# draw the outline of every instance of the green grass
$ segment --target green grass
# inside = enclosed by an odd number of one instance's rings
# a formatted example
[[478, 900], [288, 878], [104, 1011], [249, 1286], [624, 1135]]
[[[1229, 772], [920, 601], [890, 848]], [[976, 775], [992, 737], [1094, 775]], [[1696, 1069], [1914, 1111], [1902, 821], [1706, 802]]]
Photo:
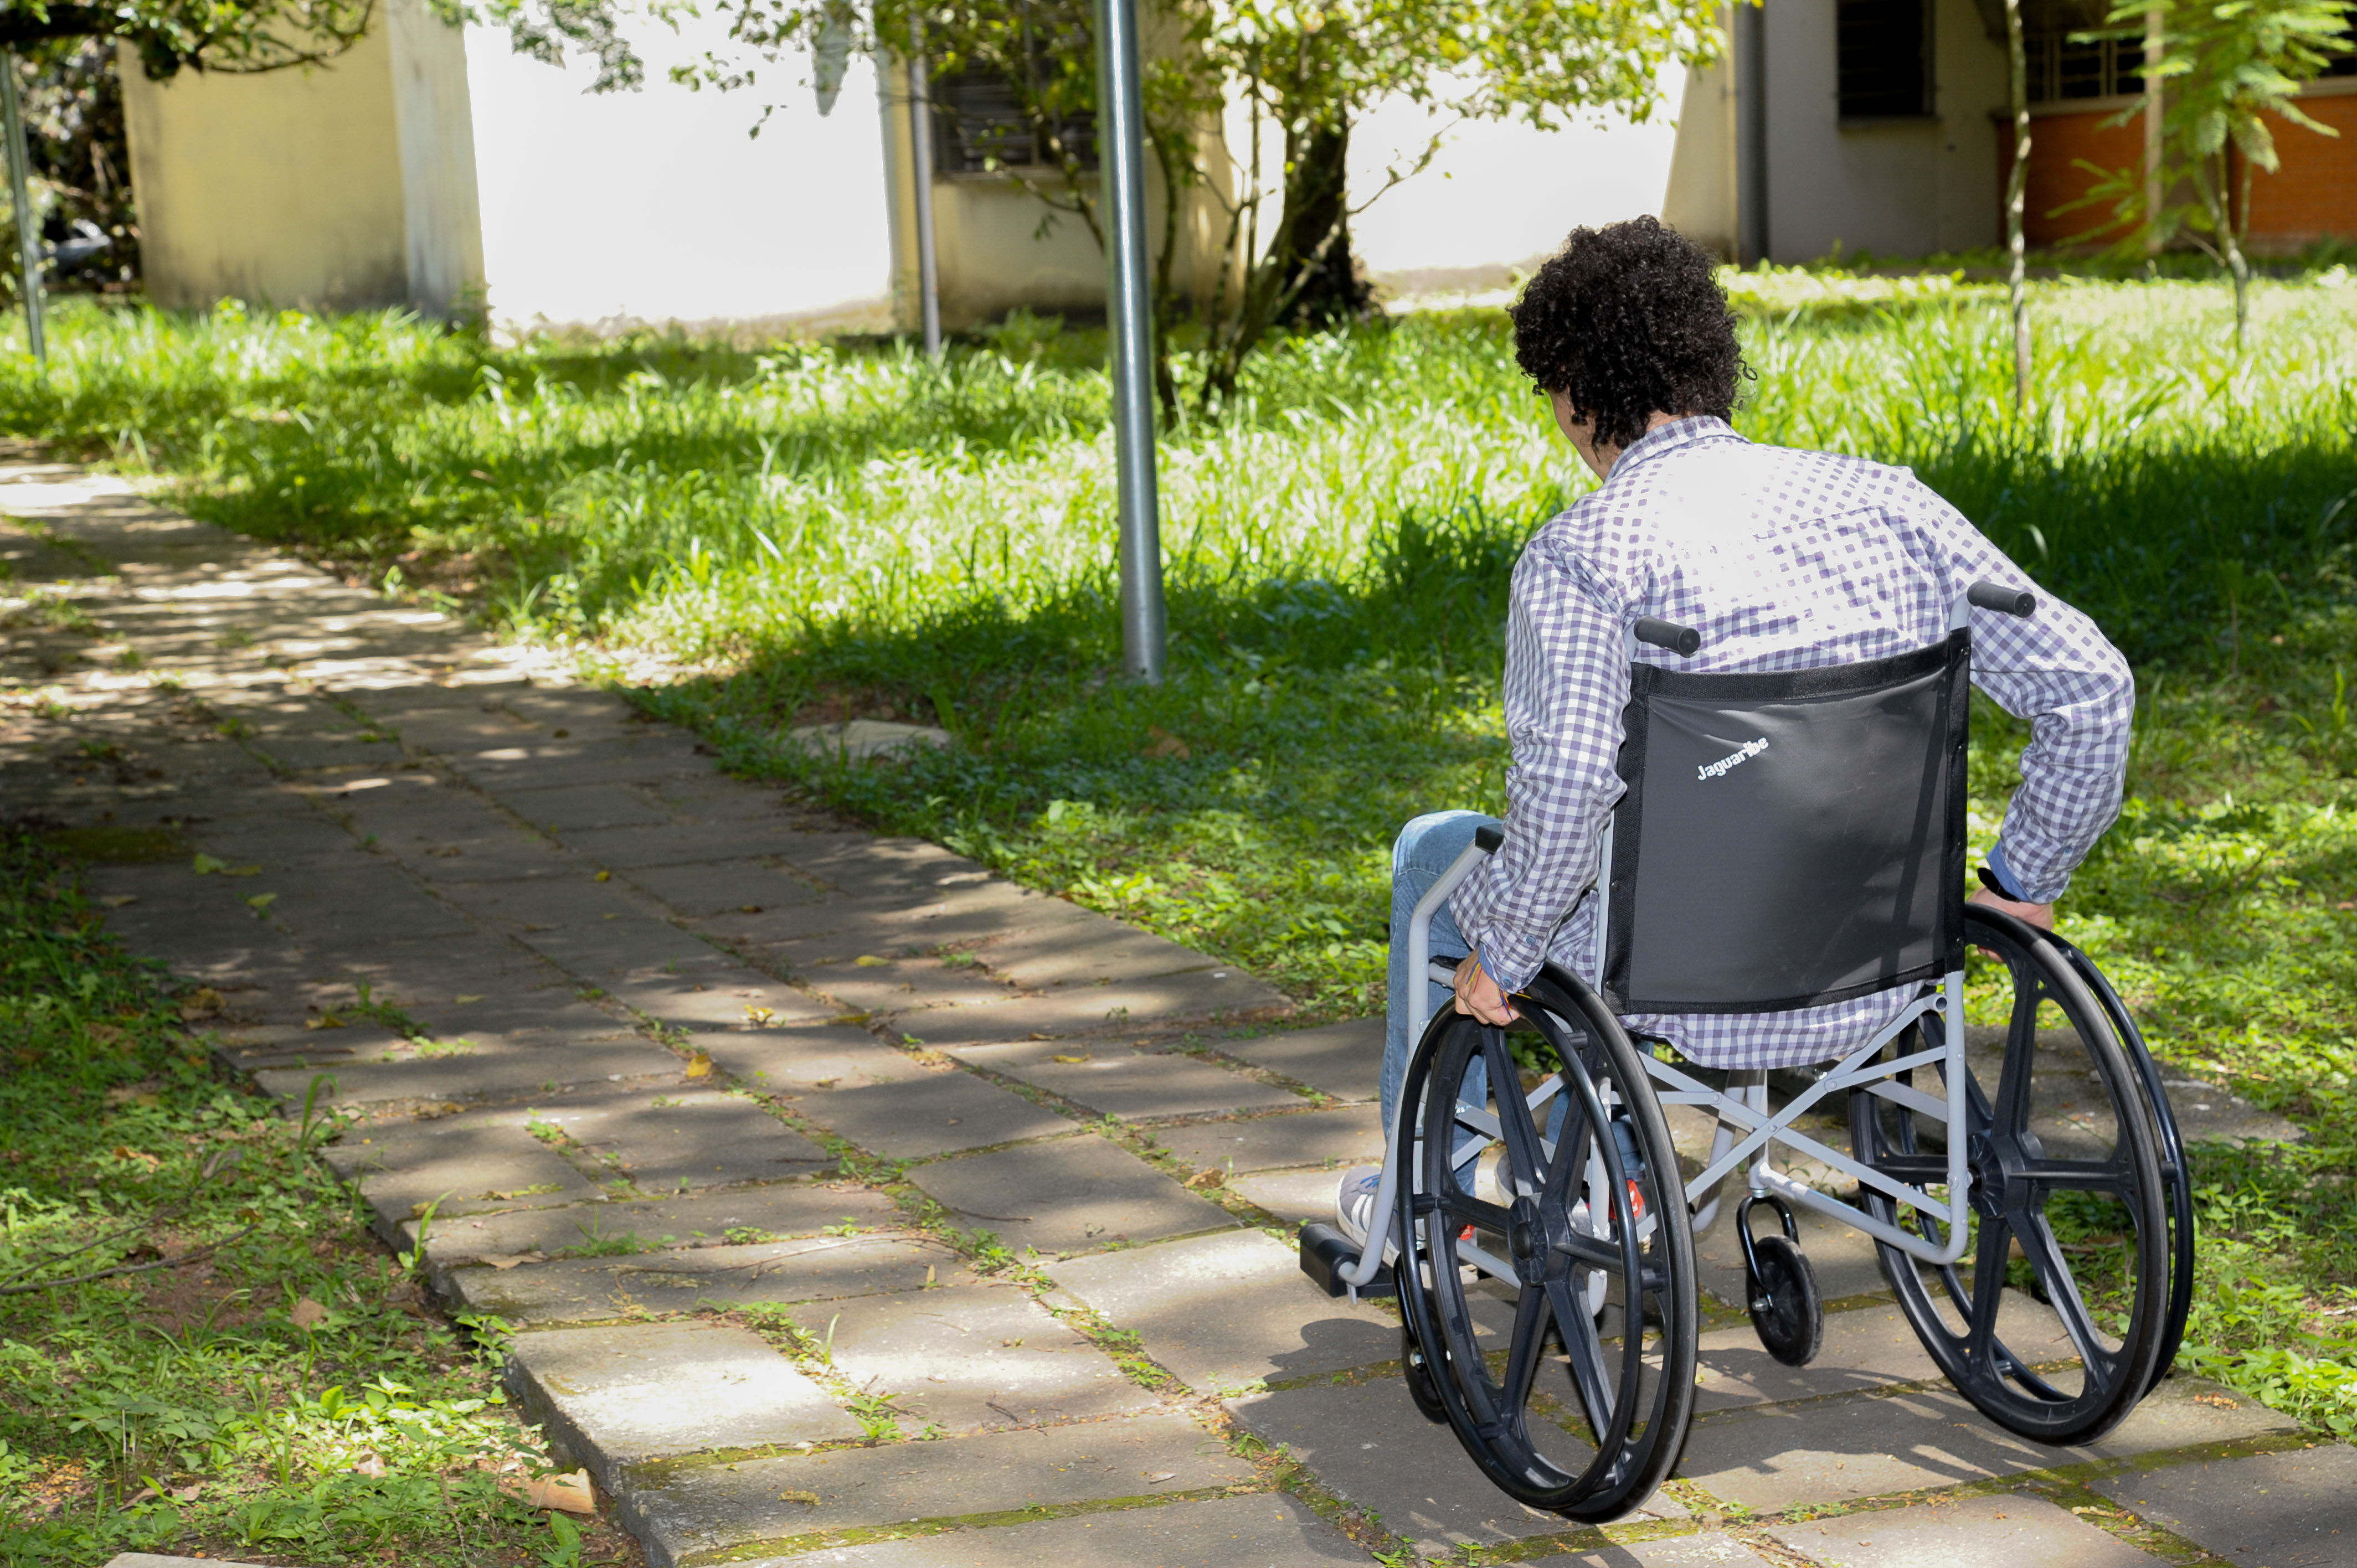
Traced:
[[[791, 343], [757, 354], [672, 338], [496, 348], [387, 317], [328, 322], [223, 312], [203, 319], [70, 314], [51, 374], [0, 367], [0, 424], [156, 475], [194, 513], [303, 550], [393, 593], [457, 602], [525, 636], [572, 640], [658, 713], [700, 729], [731, 765], [1246, 964], [1283, 984], [1315, 1015], [1371, 1009], [1381, 986], [1388, 836], [1415, 811], [1500, 803], [1506, 758], [1497, 698], [1505, 578], [1523, 536], [1587, 483], [1515, 374], [1497, 317], [1438, 316], [1284, 342], [1254, 362], [1232, 417], [1167, 433], [1162, 469], [1172, 638], [1169, 681], [1148, 690], [1115, 679], [1111, 458], [1098, 338], [1026, 324], [931, 365], [900, 349]], [[2357, 510], [2357, 288], [2339, 267], [2258, 287], [2251, 351], [2232, 351], [2230, 295], [2214, 283], [2065, 280], [2035, 288], [2038, 371], [2027, 415], [2014, 413], [2001, 294], [1980, 285], [1782, 272], [1735, 279], [1756, 381], [1737, 423], [1755, 437], [1910, 463], [2047, 585], [2093, 613], [2138, 665], [2142, 703], [2127, 812], [2073, 886], [2064, 928], [2115, 975], [2174, 1070], [2215, 1075], [2309, 1130], [2309, 1143], [2280, 1157], [2207, 1151], [2201, 1366], [2317, 1417], [2357, 1414], [2345, 1176], [2352, 1165], [2357, 745], [2346, 682], [2357, 660], [2350, 544]], [[810, 760], [779, 741], [786, 725], [850, 714], [942, 723], [961, 744], [893, 765]], [[1975, 836], [1995, 831], [2021, 734], [1985, 708], [1974, 769]]]
[[180, 1014], [207, 1011], [204, 994], [176, 1000], [159, 976], [106, 940], [70, 866], [19, 832], [0, 839], [0, 1565], [98, 1564], [118, 1551], [286, 1555], [308, 1563], [576, 1564], [623, 1544], [601, 1527], [584, 1533], [501, 1495], [500, 1477], [544, 1469], [536, 1443], [504, 1407], [492, 1369], [427, 1309], [418, 1283], [366, 1234], [353, 1197], [310, 1156], [323, 1124], [283, 1118], [260, 1097], [219, 1082]]

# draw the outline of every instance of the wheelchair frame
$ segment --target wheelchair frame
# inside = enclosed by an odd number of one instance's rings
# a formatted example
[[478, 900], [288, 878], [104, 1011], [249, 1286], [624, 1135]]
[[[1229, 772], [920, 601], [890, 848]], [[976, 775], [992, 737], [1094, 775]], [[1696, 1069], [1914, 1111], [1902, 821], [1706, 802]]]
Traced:
[[[1827, 1215], [1935, 1267], [1954, 1264], [1969, 1249], [1972, 1173], [1967, 1139], [1948, 1138], [1945, 1204], [1798, 1130], [1794, 1123], [1829, 1096], [1861, 1089], [1949, 1127], [1968, 1124], [1963, 973], [1956, 970], [1777, 1112], [1769, 1109], [1764, 1072], [1747, 1073], [1738, 1094], [1714, 1090], [1684, 1070], [1641, 1050], [1647, 1076], [1667, 1090], [1655, 1093], [1661, 1105], [1692, 1105], [1710, 1109], [1717, 1121], [1709, 1159], [1684, 1188], [1696, 1237], [1706, 1232], [1718, 1218], [1720, 1184], [1749, 1159], [1748, 1189], [1757, 1198], [1780, 1198]], [[1945, 1242], [1939, 1244], [1786, 1176], [1773, 1166], [1772, 1151], [1781, 1143], [1938, 1220]], [[1394, 1108], [1372, 1227], [1361, 1255], [1333, 1276], [1353, 1298], [1380, 1273], [1394, 1216], [1405, 1146], [1401, 1133], [1414, 1109], [1404, 1102]], [[1477, 839], [1441, 875], [1414, 908], [1407, 934], [1409, 970], [1444, 985], [1453, 983], [1454, 971], [1430, 958], [1430, 923], [1447, 899], [1495, 848]], [[1609, 934], [1614, 823], [1609, 821], [1598, 844], [1595, 968], [1602, 973]], [[1893, 1038], [1932, 1015], [1940, 1019], [1942, 1044], [1879, 1064], [1873, 1060]], [[1501, 1133], [1488, 1112], [1459, 1105], [1456, 1120], [1487, 1137], [1456, 1152], [1458, 1162], [1474, 1157]], [[1486, 1273], [1519, 1286], [1512, 1266], [1467, 1243], [1458, 1254]], [[1916, 1069], [1939, 1067], [1947, 1095], [1938, 1099], [1897, 1079]], [[1408, 1039], [1420, 1042], [1430, 1021], [1427, 988], [1414, 987]], [[1969, 588], [1953, 602], [1948, 629], [1967, 628], [1975, 592]], [[1534, 1115], [1563, 1088], [1559, 1077], [1551, 1077], [1525, 1098]], [[1598, 1211], [1589, 1221], [1600, 1238], [1609, 1233], [1609, 1215]], [[1986, 607], [2020, 614], [2029, 607], [1992, 603]], [[1625, 639], [1633, 658], [1639, 629], [1631, 627]]]

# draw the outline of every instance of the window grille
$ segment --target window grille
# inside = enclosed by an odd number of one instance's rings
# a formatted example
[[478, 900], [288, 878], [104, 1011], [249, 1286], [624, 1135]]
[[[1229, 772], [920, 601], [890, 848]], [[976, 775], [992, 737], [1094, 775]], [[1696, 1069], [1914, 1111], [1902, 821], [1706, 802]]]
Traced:
[[1840, 117], [1846, 121], [1922, 117], [1933, 113], [1932, 55], [1932, 0], [1837, 0], [1837, 91]]
[[[957, 72], [938, 76], [931, 84], [937, 169], [944, 173], [976, 173], [997, 168], [1054, 168], [1058, 161], [1024, 112], [1013, 84], [994, 73]], [[1084, 169], [1097, 166], [1093, 117], [1083, 114], [1064, 119], [1058, 130], [1067, 148], [1076, 154]]]
[[2029, 102], [2033, 104], [2137, 95], [2143, 91], [2142, 68], [2145, 44], [2142, 36], [2087, 38], [2074, 30], [2047, 29], [2030, 33], [2025, 38]]

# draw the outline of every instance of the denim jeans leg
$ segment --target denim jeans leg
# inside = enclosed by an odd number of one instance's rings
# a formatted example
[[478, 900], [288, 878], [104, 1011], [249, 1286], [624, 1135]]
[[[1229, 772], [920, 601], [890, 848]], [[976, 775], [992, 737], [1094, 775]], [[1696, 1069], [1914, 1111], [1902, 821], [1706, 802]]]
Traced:
[[[1428, 1017], [1451, 1004], [1451, 988], [1407, 972], [1409, 927], [1415, 908], [1442, 874], [1467, 850], [1480, 827], [1497, 824], [1497, 818], [1463, 810], [1430, 813], [1413, 820], [1401, 830], [1394, 845], [1386, 1040], [1381, 1088], [1385, 1129], [1390, 1130], [1412, 1044], [1408, 1035], [1414, 984], [1425, 984]], [[1430, 957], [1453, 962], [1470, 951], [1445, 903], [1435, 914], [1429, 929]]]

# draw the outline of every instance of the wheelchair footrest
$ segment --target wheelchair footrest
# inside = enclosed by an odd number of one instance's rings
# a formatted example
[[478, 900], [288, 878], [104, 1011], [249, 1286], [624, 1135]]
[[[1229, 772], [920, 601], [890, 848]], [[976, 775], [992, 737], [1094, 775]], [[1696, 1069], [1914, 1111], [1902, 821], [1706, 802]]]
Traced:
[[[1354, 1243], [1332, 1227], [1318, 1223], [1306, 1224], [1300, 1234], [1300, 1270], [1330, 1296], [1342, 1296], [1350, 1289], [1342, 1273], [1359, 1262], [1360, 1254]], [[1388, 1297], [1397, 1294], [1392, 1269], [1384, 1264], [1357, 1291], [1361, 1297]]]

